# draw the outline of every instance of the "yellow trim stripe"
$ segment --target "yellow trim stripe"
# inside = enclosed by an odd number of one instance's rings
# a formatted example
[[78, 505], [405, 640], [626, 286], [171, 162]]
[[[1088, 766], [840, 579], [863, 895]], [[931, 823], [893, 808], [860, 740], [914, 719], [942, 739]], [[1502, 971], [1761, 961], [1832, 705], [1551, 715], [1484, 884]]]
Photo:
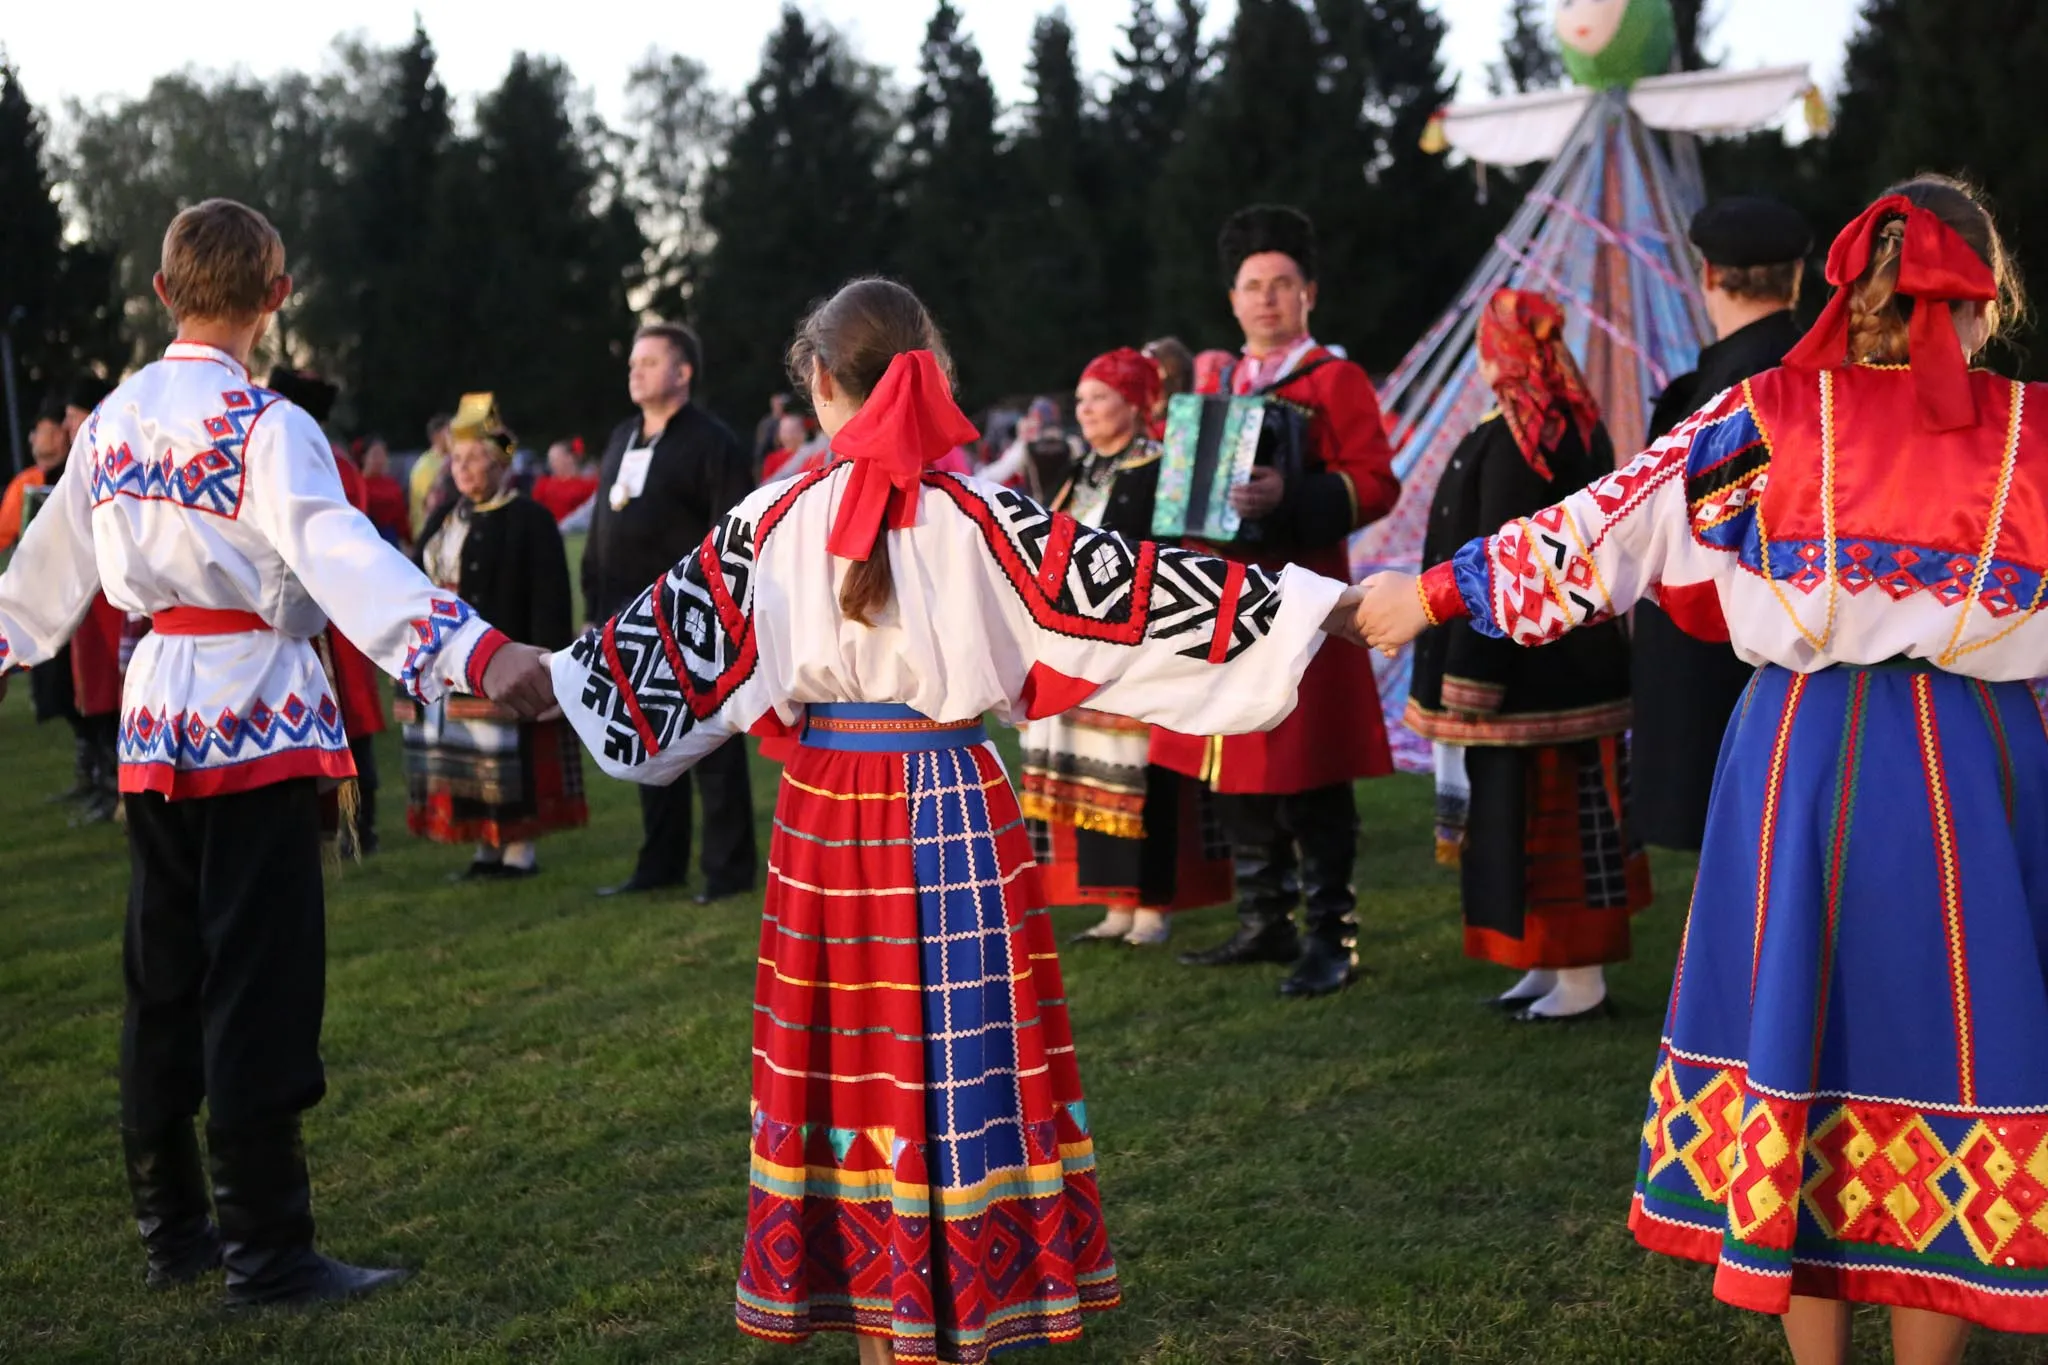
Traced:
[[1920, 672], [1912, 677], [1913, 695], [1934, 832], [1940, 863], [1943, 917], [1951, 977], [1958, 1055], [1960, 1102], [1967, 1107], [1976, 1104], [1968, 978], [1963, 931], [1959, 860], [1934, 711], [1932, 675]]

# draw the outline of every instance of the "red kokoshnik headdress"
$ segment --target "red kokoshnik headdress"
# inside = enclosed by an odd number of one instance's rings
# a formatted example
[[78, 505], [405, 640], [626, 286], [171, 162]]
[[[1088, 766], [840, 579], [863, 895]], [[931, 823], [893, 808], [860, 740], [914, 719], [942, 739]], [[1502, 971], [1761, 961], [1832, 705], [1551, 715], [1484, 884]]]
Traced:
[[882, 529], [906, 529], [916, 524], [923, 470], [980, 433], [955, 404], [947, 378], [930, 349], [898, 352], [858, 413], [849, 420], [832, 441], [832, 452], [853, 464], [829, 537], [827, 551], [843, 559], [867, 560]]
[[1494, 390], [1504, 419], [1527, 464], [1547, 482], [1554, 478], [1547, 457], [1556, 451], [1568, 429], [1576, 428], [1582, 444], [1589, 444], [1601, 414], [1563, 338], [1564, 316], [1556, 304], [1541, 294], [1502, 287], [1490, 297], [1477, 327], [1478, 353], [1497, 369]]
[[1785, 366], [1815, 371], [1848, 367], [1856, 358], [1848, 356], [1850, 288], [1868, 269], [1879, 233], [1892, 219], [1904, 219], [1896, 293], [1916, 300], [1909, 327], [1910, 363], [1923, 419], [1931, 430], [1944, 431], [1975, 425], [1978, 418], [1968, 376], [1968, 368], [1947, 303], [1995, 301], [1998, 291], [1995, 273], [1955, 230], [1927, 209], [1900, 195], [1889, 195], [1872, 204], [1837, 237], [1829, 253], [1825, 277], [1837, 290], [1811, 331], [1784, 359]]

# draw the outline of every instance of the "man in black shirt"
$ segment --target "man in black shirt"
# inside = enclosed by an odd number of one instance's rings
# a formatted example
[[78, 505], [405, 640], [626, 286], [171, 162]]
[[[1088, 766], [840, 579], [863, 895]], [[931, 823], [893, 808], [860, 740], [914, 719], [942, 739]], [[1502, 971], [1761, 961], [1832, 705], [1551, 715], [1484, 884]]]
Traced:
[[[1727, 721], [1754, 671], [1727, 646], [1686, 636], [1656, 605], [1644, 601], [1635, 609], [1633, 772], [1635, 830], [1645, 842], [1662, 847], [1697, 851], [1701, 845], [1712, 779]], [[1794, 314], [1805, 257], [1812, 244], [1811, 228], [1797, 211], [1767, 198], [1735, 197], [1712, 202], [1693, 219], [1689, 235], [1702, 260], [1702, 285], [1708, 313], [1719, 339], [1701, 352], [1695, 372], [1675, 378], [1656, 402], [1648, 436], [1653, 443], [1726, 389], [1777, 365], [1803, 334]]]
[[[605, 452], [580, 576], [586, 609], [598, 621], [614, 616], [700, 545], [713, 528], [754, 487], [747, 453], [729, 428], [691, 401], [691, 386], [701, 370], [701, 346], [695, 334], [680, 325], [652, 324], [636, 333], [629, 363], [628, 389], [641, 414], [614, 429]], [[602, 896], [678, 885], [687, 877], [691, 837], [691, 781], [701, 788], [704, 806], [701, 904], [753, 888], [757, 855], [746, 744], [736, 737], [667, 787], [642, 786], [643, 843], [630, 879], [599, 891]]]

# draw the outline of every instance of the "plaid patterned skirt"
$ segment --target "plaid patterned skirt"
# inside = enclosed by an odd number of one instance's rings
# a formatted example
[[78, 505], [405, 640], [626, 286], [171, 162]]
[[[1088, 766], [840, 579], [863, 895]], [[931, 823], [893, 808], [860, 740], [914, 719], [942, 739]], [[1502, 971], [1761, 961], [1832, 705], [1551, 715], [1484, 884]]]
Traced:
[[581, 745], [566, 720], [524, 724], [485, 699], [453, 695], [424, 708], [402, 700], [394, 707], [402, 723], [409, 829], [417, 836], [445, 844], [482, 844], [494, 847], [535, 839], [550, 831], [583, 827], [589, 820], [582, 781]]
[[[1524, 748], [1473, 746], [1460, 750], [1468, 784], [1459, 857], [1466, 956], [1519, 970], [1582, 967], [1627, 961], [1631, 953], [1631, 918], [1654, 899], [1647, 854], [1629, 828], [1629, 778], [1626, 741], [1619, 735], [1561, 745]], [[1452, 812], [1440, 789], [1437, 838], [1441, 851]]]
[[1928, 1309], [2008, 1332], [2048, 1333], [2048, 733], [2028, 688], [1901, 666], [1798, 674], [1767, 666], [1753, 680], [1724, 738], [1695, 893], [1647, 1110], [1631, 1226], [1645, 1247], [1716, 1265], [1716, 1297], [1764, 1313], [1783, 1313], [1792, 1294]]
[[1114, 1307], [1120, 1295], [1100, 1210], [1093, 1153], [1051, 930], [1017, 800], [978, 723], [939, 727], [901, 706], [811, 706], [803, 739], [785, 770], [773, 834], [755, 1004], [751, 1192], [735, 1316], [744, 1332], [793, 1343], [825, 1329], [889, 1338], [898, 1359], [973, 1363], [1004, 1347], [1077, 1338], [1083, 1312]]

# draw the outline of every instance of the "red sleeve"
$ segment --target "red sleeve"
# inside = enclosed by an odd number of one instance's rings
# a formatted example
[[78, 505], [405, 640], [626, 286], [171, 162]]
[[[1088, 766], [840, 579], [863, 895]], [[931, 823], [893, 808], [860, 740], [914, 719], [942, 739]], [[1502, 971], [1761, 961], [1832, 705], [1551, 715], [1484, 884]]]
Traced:
[[1400, 494], [1400, 485], [1392, 469], [1393, 450], [1374, 387], [1363, 369], [1350, 361], [1336, 360], [1309, 377], [1319, 415], [1315, 431], [1316, 450], [1328, 470], [1342, 477], [1352, 500], [1352, 530], [1375, 522], [1392, 510]]
[[1471, 614], [1457, 584], [1454, 562], [1447, 561], [1424, 572], [1418, 581], [1418, 591], [1421, 595], [1427, 616], [1433, 625], [1464, 619]]

